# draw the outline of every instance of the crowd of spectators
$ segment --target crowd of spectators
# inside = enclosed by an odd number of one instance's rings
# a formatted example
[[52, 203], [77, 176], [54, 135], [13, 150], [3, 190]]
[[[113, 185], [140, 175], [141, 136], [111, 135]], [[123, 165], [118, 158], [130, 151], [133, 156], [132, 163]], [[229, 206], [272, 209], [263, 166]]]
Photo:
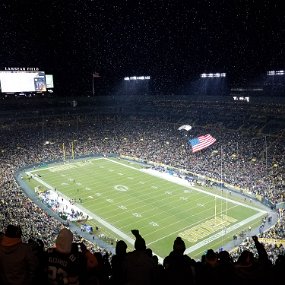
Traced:
[[134, 250], [127, 251], [127, 244], [121, 240], [117, 242], [115, 254], [109, 258], [98, 252], [93, 253], [88, 250], [84, 243], [75, 243], [73, 234], [68, 228], [62, 228], [56, 237], [54, 246], [45, 250], [42, 241], [29, 239], [27, 243], [23, 242], [21, 227], [9, 224], [0, 238], [0, 284], [21, 284], [25, 285], [44, 284], [92, 285], [131, 284], [135, 285], [170, 284], [187, 284], [204, 285], [212, 283], [217, 284], [265, 284], [280, 281], [283, 275], [282, 270], [285, 264], [284, 255], [280, 255], [275, 264], [272, 264], [264, 247], [259, 241], [257, 236], [251, 236], [257, 253], [256, 257], [249, 249], [242, 250], [238, 258], [235, 262], [229, 252], [224, 250], [217, 253], [213, 249], [209, 249], [198, 261], [184, 254], [186, 248], [182, 237], [177, 237], [173, 243], [173, 247], [169, 249], [169, 254], [164, 259], [162, 264], [158, 264], [158, 259], [146, 245], [145, 241], [137, 229], [131, 231], [135, 237]]
[[[22, 241], [27, 242], [30, 238], [42, 240], [45, 248], [50, 248], [53, 244], [60, 231], [64, 227], [62, 223], [49, 215], [26, 197], [22, 190], [16, 182], [14, 176], [17, 169], [45, 162], [63, 159], [62, 142], [66, 144], [66, 156], [71, 157], [71, 143], [74, 142], [74, 152], [77, 157], [84, 155], [100, 154], [105, 155], [111, 154], [124, 155], [138, 158], [144, 161], [153, 161], [184, 170], [196, 175], [200, 175], [216, 181], [223, 181], [262, 199], [266, 199], [274, 205], [284, 200], [284, 165], [285, 131], [281, 132], [277, 135], [266, 136], [244, 131], [232, 131], [221, 126], [220, 122], [194, 127], [192, 133], [184, 133], [177, 130], [181, 122], [160, 122], [157, 118], [133, 116], [127, 118], [123, 116], [113, 115], [86, 115], [82, 114], [75, 117], [66, 115], [62, 116], [47, 117], [38, 121], [32, 118], [18, 120], [8, 119], [1, 125], [0, 152], [0, 218], [1, 224], [0, 231], [4, 232], [9, 224], [22, 226]], [[198, 153], [192, 154], [188, 141], [191, 138], [208, 132], [217, 139], [216, 143], [207, 149]], [[280, 220], [274, 227], [267, 232], [261, 236], [280, 239], [285, 239], [284, 224], [284, 217], [280, 214]], [[272, 262], [277, 260], [278, 256], [284, 254], [283, 246], [265, 245]], [[256, 241], [246, 240], [233, 255], [236, 261], [241, 257], [243, 251], [255, 248]], [[100, 253], [102, 258], [110, 256], [107, 251], [85, 241], [92, 253]], [[75, 233], [74, 242], [81, 240], [80, 236]]]

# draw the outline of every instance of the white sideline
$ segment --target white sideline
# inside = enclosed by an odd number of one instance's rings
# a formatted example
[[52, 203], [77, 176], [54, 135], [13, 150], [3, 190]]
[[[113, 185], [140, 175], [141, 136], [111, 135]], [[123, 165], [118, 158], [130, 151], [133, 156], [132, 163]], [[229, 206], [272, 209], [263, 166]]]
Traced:
[[[99, 222], [107, 228], [119, 235], [119, 236], [123, 238], [133, 245], [134, 243], [134, 239], [131, 238], [127, 235], [118, 229], [95, 214], [84, 208], [79, 205], [76, 206], [85, 213], [87, 214], [94, 219]], [[53, 191], [53, 187], [48, 184], [38, 177], [34, 175], [29, 172], [26, 172], [27, 174], [32, 176], [34, 180], [38, 181], [40, 183], [49, 189]], [[63, 197], [68, 201], [68, 197], [67, 197], [62, 193], [60, 191], [56, 191]]]
[[162, 173], [158, 171], [151, 169], [143, 169], [139, 171], [141, 171], [156, 177], [158, 177], [168, 181], [173, 182], [182, 186], [193, 189], [196, 191], [206, 194], [210, 196], [216, 197], [218, 198], [232, 203], [238, 205], [255, 210], [256, 211], [263, 213], [267, 213], [266, 211], [237, 201], [233, 200], [223, 196], [211, 193], [201, 189], [194, 187], [196, 186], [191, 186], [189, 182], [184, 179], [177, 177], [171, 175], [166, 173]]

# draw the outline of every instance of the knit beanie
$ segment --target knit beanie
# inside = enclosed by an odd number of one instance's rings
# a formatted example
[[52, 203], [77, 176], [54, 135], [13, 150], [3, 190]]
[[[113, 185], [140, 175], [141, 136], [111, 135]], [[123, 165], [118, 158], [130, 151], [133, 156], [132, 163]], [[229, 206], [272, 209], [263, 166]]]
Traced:
[[56, 246], [57, 250], [63, 253], [70, 253], [71, 251], [73, 239], [73, 235], [71, 231], [69, 229], [65, 228], [64, 228], [62, 229], [61, 229], [56, 240]]
[[182, 254], [185, 250], [186, 249], [185, 244], [181, 237], [177, 237], [174, 242], [173, 246], [173, 250], [177, 252], [182, 252]]

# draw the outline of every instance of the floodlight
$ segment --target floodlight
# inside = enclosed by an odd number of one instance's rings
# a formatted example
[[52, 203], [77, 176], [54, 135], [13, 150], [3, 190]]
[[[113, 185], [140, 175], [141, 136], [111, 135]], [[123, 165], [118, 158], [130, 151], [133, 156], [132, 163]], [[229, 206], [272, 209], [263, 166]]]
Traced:
[[285, 74], [284, 70], [280, 70], [276, 71], [267, 71], [267, 75], [271, 76], [278, 75], [284, 75]]
[[131, 80], [150, 80], [150, 76], [132, 76], [130, 77], [124, 77], [124, 80], [128, 81]]
[[226, 77], [226, 73], [203, 73], [199, 76], [201, 76], [201, 78], [215, 78]]

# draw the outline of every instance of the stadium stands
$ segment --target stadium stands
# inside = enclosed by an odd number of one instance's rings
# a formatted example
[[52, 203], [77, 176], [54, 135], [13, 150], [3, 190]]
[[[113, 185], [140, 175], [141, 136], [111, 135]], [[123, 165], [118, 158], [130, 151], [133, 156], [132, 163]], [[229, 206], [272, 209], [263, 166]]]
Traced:
[[[99, 98], [94, 101], [92, 97], [90, 102], [80, 102], [76, 108], [64, 103], [45, 102], [42, 106], [38, 103], [31, 103], [21, 109], [10, 106], [10, 110], [0, 112], [2, 123], [0, 127], [0, 216], [1, 224], [0, 231], [4, 232], [8, 224], [20, 225], [22, 229], [22, 238], [26, 243], [30, 238], [43, 240], [45, 249], [52, 246], [59, 232], [64, 226], [61, 222], [49, 215], [30, 200], [16, 183], [14, 175], [19, 168], [43, 162], [62, 159], [61, 146], [64, 141], [67, 145], [73, 140], [77, 140], [75, 152], [77, 156], [98, 153], [107, 155], [112, 153], [139, 158], [146, 161], [151, 160], [207, 177], [207, 179], [220, 180], [220, 161], [223, 160], [223, 181], [259, 199], [274, 208], [277, 202], [284, 202], [285, 130], [284, 119], [285, 105], [281, 105], [218, 103], [203, 101], [197, 102], [187, 101], [180, 103], [163, 99], [148, 99], [147, 105], [134, 101], [116, 100], [108, 105], [104, 105], [105, 99], [110, 102], [109, 98]], [[229, 264], [235, 268], [234, 282], [251, 279], [263, 283], [268, 279], [261, 280], [262, 273], [269, 272], [269, 277], [278, 267], [280, 262], [284, 262], [284, 247], [282, 242], [285, 238], [283, 211], [279, 211], [279, 222], [266, 232], [261, 232], [259, 237], [264, 238], [265, 248], [269, 257], [267, 258], [258, 241], [247, 238], [232, 254], [233, 261]], [[188, 136], [195, 136], [208, 132], [218, 139], [214, 146], [193, 155], [186, 141], [176, 129], [183, 123], [190, 123], [194, 128]], [[106, 274], [110, 252], [93, 243], [85, 241], [92, 253], [96, 252], [98, 260], [102, 255], [102, 268], [94, 273], [102, 282], [106, 282]], [[199, 277], [210, 271], [215, 274], [219, 271], [209, 260], [216, 257], [207, 255], [193, 265]], [[242, 266], [256, 266], [259, 276], [245, 277], [246, 273], [241, 271]], [[245, 250], [253, 252], [257, 258], [245, 265], [241, 259]], [[201, 279], [197, 280], [197, 284], [204, 284], [208, 281]], [[162, 279], [160, 269], [156, 266], [155, 271]], [[274, 239], [274, 243], [266, 242], [265, 238]], [[75, 234], [75, 241], [80, 241], [80, 235]], [[105, 141], [104, 137], [112, 137], [112, 140]], [[49, 141], [53, 144], [44, 145], [44, 141]], [[67, 150], [67, 156], [71, 157], [71, 151]], [[85, 279], [81, 284], [89, 284]], [[219, 264], [219, 258], [214, 262]], [[223, 154], [219, 151], [222, 146]]]

